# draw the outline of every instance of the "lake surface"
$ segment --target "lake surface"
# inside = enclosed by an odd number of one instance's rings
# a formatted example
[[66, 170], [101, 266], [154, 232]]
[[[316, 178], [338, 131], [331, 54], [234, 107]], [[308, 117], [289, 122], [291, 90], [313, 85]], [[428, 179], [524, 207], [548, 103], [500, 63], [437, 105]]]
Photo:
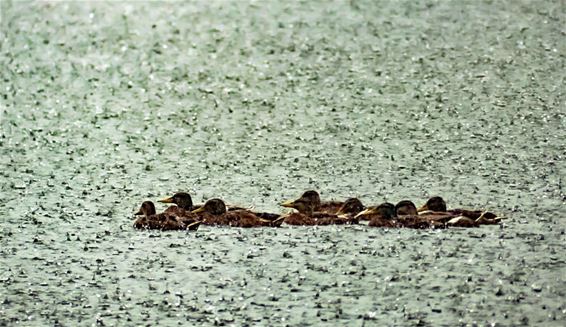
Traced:
[[[255, 2], [223, 1], [184, 3], [37, 2], [1, 1], [0, 176], [0, 326], [90, 325], [379, 326], [529, 325], [563, 326], [566, 319], [566, 207], [565, 10], [562, 1], [409, 1]], [[509, 218], [500, 226], [426, 231], [377, 229], [364, 226], [290, 227], [245, 230], [203, 226], [195, 233], [133, 230], [133, 214], [144, 200], [156, 200], [181, 190], [190, 192], [197, 203], [212, 197], [266, 211], [284, 212], [277, 204], [310, 189], [317, 189], [325, 200], [359, 196], [366, 205], [410, 199], [421, 205], [431, 195], [443, 195], [450, 207], [485, 208]]]

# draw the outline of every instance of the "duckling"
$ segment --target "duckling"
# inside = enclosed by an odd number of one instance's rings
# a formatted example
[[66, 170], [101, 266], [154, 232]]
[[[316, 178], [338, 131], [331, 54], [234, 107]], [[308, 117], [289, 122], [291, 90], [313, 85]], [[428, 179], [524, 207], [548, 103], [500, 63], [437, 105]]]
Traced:
[[272, 220], [263, 219], [259, 217], [252, 212], [247, 210], [237, 210], [227, 211], [225, 203], [221, 199], [215, 198], [209, 200], [201, 207], [192, 211], [192, 213], [197, 214], [203, 218], [206, 225], [222, 225], [236, 227], [242, 227], [246, 228], [253, 227], [279, 227], [283, 222], [283, 218]]
[[197, 230], [201, 223], [201, 221], [190, 221], [186, 220], [184, 221], [174, 214], [166, 213], [157, 214], [153, 202], [149, 201], [144, 201], [139, 210], [135, 215], [143, 215], [134, 221], [134, 227], [140, 229], [150, 229], [171, 230]]

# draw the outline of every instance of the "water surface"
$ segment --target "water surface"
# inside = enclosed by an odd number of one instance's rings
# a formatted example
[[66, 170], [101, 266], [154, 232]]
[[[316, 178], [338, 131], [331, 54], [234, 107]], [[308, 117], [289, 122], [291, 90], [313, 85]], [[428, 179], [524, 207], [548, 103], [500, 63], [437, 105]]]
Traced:
[[[562, 326], [566, 318], [566, 281], [564, 200], [566, 120], [564, 88], [564, 5], [559, 1], [374, 2], [370, 1], [302, 2], [90, 3], [1, 1], [0, 215], [0, 325], [269, 325], [310, 326], [431, 325]], [[367, 204], [411, 199], [421, 205], [429, 196], [441, 194], [452, 207], [488, 208], [509, 218], [502, 226], [432, 231], [370, 229], [363, 225], [249, 230], [202, 227], [195, 233], [132, 230], [132, 214], [145, 199], [155, 200], [179, 190], [189, 191], [197, 202], [214, 197], [268, 211], [281, 211], [277, 204], [308, 189], [318, 189], [325, 199], [358, 196]]]

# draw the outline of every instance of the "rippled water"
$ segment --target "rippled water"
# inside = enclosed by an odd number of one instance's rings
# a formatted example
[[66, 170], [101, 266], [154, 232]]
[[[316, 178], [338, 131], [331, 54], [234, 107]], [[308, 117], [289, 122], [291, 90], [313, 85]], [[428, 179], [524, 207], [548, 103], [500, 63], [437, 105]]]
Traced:
[[[564, 7], [560, 1], [375, 2], [369, 1], [305, 2], [89, 3], [1, 1], [0, 214], [0, 325], [197, 325], [489, 325], [530, 325], [563, 326], [566, 317], [565, 180]], [[441, 194], [452, 207], [488, 208], [509, 218], [502, 226], [428, 231], [371, 229], [366, 226], [291, 227], [245, 230], [202, 226], [196, 233], [133, 231], [133, 213], [144, 199], [154, 200], [180, 190], [190, 191], [197, 203], [214, 196], [267, 211], [282, 211], [276, 203], [299, 195], [306, 189], [318, 189], [325, 199], [358, 196], [367, 204], [411, 199], [420, 204], [432, 195]]]

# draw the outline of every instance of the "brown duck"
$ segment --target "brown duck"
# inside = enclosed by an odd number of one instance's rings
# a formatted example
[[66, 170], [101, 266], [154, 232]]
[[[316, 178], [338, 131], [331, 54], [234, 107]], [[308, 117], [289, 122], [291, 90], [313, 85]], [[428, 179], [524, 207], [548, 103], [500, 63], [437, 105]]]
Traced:
[[174, 214], [168, 213], [163, 213], [157, 214], [153, 202], [149, 201], [144, 201], [139, 210], [135, 215], [141, 215], [134, 223], [134, 227], [140, 229], [178, 230], [197, 230], [201, 223], [200, 221], [185, 219]]
[[362, 204], [359, 199], [355, 198], [351, 198], [344, 202], [338, 201], [321, 201], [319, 193], [313, 190], [310, 190], [303, 193], [300, 198], [295, 200], [291, 200], [281, 203], [281, 206], [291, 208], [297, 209], [300, 213], [305, 213], [300, 211], [301, 203], [307, 203], [312, 206], [313, 212], [325, 213], [334, 214], [342, 214], [347, 213], [340, 210], [344, 208], [344, 205], [347, 205], [346, 210], [352, 210], [352, 214], [354, 209], [360, 211], [364, 209]]
[[412, 201], [405, 200], [399, 202], [395, 205], [398, 227], [419, 229], [434, 228], [446, 228], [446, 222], [455, 216], [449, 213], [429, 215], [425, 214], [419, 215], [415, 205]]
[[169, 213], [174, 214], [180, 216], [185, 215], [189, 213], [193, 210], [196, 209], [193, 205], [192, 199], [189, 193], [182, 192], [177, 192], [173, 196], [158, 200], [158, 202], [165, 203], [171, 203], [176, 205], [169, 206], [163, 213]]
[[284, 222], [282, 217], [273, 220], [263, 219], [251, 211], [242, 209], [228, 211], [224, 202], [221, 199], [215, 198], [209, 200], [201, 207], [192, 211], [193, 214], [197, 214], [203, 220], [203, 224], [210, 225], [218, 225], [249, 228], [252, 227], [278, 227]]
[[[476, 211], [472, 211], [460, 209], [442, 211], [425, 211], [417, 215], [417, 210], [414, 204], [410, 201], [405, 200], [396, 205], [399, 225], [409, 228], [435, 228], [458, 227], [466, 228], [479, 227], [482, 223], [482, 222], [487, 220], [485, 213], [476, 216]], [[436, 207], [436, 209], [440, 209], [443, 207]]]
[[393, 228], [397, 227], [395, 208], [393, 204], [385, 202], [377, 206], [371, 206], [359, 213], [356, 217], [361, 220], [369, 220], [368, 226], [372, 227]]
[[[492, 212], [479, 210], [453, 209], [448, 210], [446, 203], [442, 197], [438, 196], [435, 196], [428, 199], [426, 203], [418, 209], [419, 214], [428, 216], [439, 215], [451, 215], [455, 218], [460, 217], [471, 219], [478, 225], [488, 225], [499, 224], [503, 218], [498, 216]], [[447, 225], [458, 227], [474, 227], [472, 223], [466, 219], [456, 219]]]

